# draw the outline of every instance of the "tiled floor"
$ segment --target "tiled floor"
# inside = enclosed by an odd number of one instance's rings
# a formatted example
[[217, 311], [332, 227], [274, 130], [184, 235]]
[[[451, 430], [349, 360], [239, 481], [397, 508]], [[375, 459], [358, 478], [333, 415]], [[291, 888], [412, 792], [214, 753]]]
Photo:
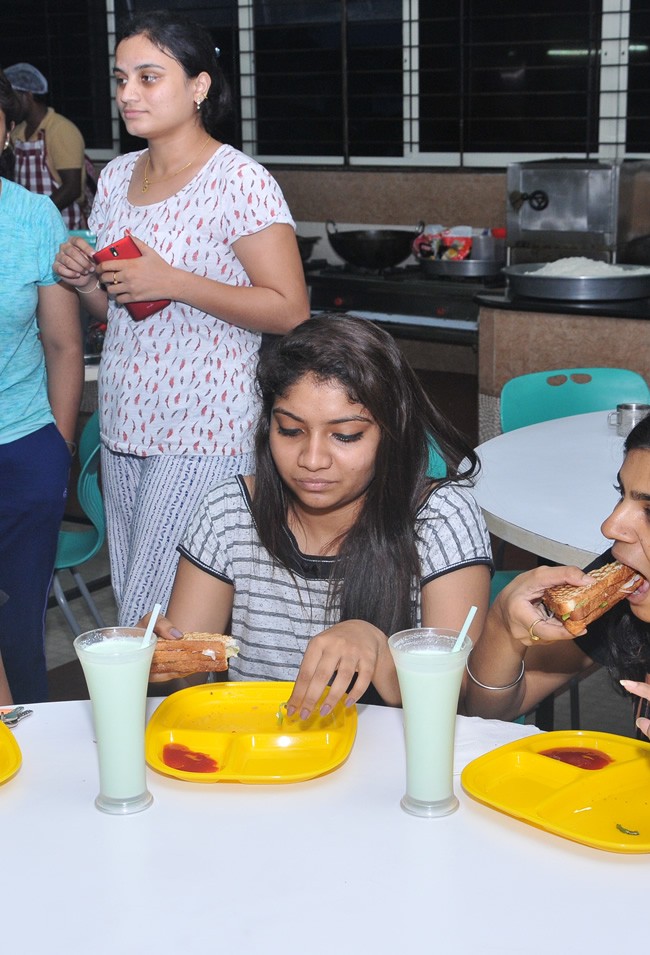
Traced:
[[[84, 680], [72, 646], [73, 636], [59, 608], [48, 610], [46, 630], [46, 653], [50, 675], [50, 699], [77, 699], [87, 696]], [[633, 734], [630, 704], [613, 690], [606, 674], [599, 670], [580, 684], [581, 720], [583, 728], [629, 735]], [[427, 390], [473, 445], [477, 442], [477, 402], [476, 379], [471, 376], [436, 372], [422, 372], [421, 376]], [[108, 626], [116, 624], [116, 607], [110, 587], [106, 587], [92, 594]], [[108, 574], [108, 557], [105, 549], [83, 568], [84, 580], [89, 581], [99, 579]], [[555, 702], [555, 729], [570, 728], [569, 693], [564, 693]], [[505, 557], [506, 567], [530, 567], [534, 558], [508, 546]], [[96, 624], [79, 597], [73, 601], [73, 611], [83, 629], [92, 629]], [[66, 589], [74, 585], [70, 577], [63, 583]], [[163, 692], [164, 685], [159, 685], [158, 692]]]

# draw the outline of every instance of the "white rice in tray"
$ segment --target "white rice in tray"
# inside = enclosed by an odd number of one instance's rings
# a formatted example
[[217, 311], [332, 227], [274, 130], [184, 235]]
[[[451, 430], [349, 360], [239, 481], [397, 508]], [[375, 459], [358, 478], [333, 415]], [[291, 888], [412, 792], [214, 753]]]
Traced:
[[628, 276], [643, 274], [650, 274], [650, 268], [642, 266], [632, 268], [628, 266], [627, 268], [602, 261], [593, 260], [585, 257], [570, 257], [547, 263], [540, 268], [524, 274], [544, 277], [593, 278], [603, 278], [619, 276]]

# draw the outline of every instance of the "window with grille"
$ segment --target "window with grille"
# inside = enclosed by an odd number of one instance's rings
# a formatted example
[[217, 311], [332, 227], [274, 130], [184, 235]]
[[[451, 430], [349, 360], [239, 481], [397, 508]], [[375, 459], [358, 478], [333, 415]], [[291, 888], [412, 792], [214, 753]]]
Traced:
[[49, 104], [59, 113], [70, 119], [80, 128], [88, 150], [112, 151], [115, 146], [108, 65], [107, 10], [106, 0], [87, 0], [83, 3], [73, 0], [22, 0], [3, 4], [0, 34], [0, 65], [4, 68], [16, 62], [29, 62], [38, 68], [49, 81]]
[[222, 51], [222, 65], [233, 86], [236, 108], [224, 138], [265, 162], [286, 165], [449, 167], [504, 166], [515, 160], [556, 157], [617, 158], [650, 156], [650, 0], [548, 0], [536, 5], [527, 0], [458, 0], [447, 4], [426, 0], [89, 0], [82, 6], [72, 0], [23, 0], [3, 16], [0, 63], [5, 66], [22, 58], [35, 63], [51, 80], [53, 106], [79, 124], [90, 148], [118, 151], [135, 147], [119, 125], [108, 82], [115, 21], [126, 13], [166, 6], [187, 13], [208, 27]]

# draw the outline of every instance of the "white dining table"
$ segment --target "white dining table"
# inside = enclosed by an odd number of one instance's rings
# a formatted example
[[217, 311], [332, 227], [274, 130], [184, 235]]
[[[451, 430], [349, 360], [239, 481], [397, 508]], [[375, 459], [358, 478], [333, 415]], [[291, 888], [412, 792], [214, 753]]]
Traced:
[[[478, 803], [462, 791], [458, 774], [454, 782], [461, 805], [456, 813], [439, 819], [414, 818], [400, 809], [406, 772], [401, 709], [360, 706], [356, 741], [346, 761], [336, 771], [304, 782], [279, 784], [193, 783], [147, 771], [154, 804], [144, 812], [124, 817], [105, 815], [94, 807], [98, 778], [90, 702], [35, 704], [33, 714], [13, 729], [24, 759], [19, 772], [0, 786], [0, 857], [2, 861], [0, 947], [9, 955], [171, 955], [210, 952], [246, 955], [389, 953], [480, 955], [555, 955], [588, 949], [592, 953], [622, 951], [644, 932], [638, 913], [647, 896], [649, 856], [611, 853], [573, 842], [531, 826]], [[537, 729], [515, 724], [458, 717], [455, 773], [476, 756]], [[149, 714], [161, 700], [149, 700]]]
[[602, 411], [551, 420], [504, 433], [485, 442], [476, 449], [481, 462], [481, 471], [474, 488], [474, 494], [483, 512], [489, 530], [499, 538], [553, 562], [585, 566], [597, 555], [605, 551], [611, 543], [600, 533], [600, 525], [611, 512], [618, 499], [614, 486], [623, 460], [623, 440], [608, 423], [608, 412]]

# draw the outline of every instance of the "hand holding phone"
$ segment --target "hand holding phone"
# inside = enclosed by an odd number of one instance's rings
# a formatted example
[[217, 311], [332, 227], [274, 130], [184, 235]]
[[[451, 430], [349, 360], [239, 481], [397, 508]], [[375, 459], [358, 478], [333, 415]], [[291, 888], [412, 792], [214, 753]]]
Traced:
[[[94, 261], [98, 263], [140, 257], [141, 254], [131, 236], [127, 235], [93, 254]], [[155, 300], [157, 301], [135, 302], [124, 303], [133, 320], [139, 321], [144, 319], [170, 304], [170, 300]]]

